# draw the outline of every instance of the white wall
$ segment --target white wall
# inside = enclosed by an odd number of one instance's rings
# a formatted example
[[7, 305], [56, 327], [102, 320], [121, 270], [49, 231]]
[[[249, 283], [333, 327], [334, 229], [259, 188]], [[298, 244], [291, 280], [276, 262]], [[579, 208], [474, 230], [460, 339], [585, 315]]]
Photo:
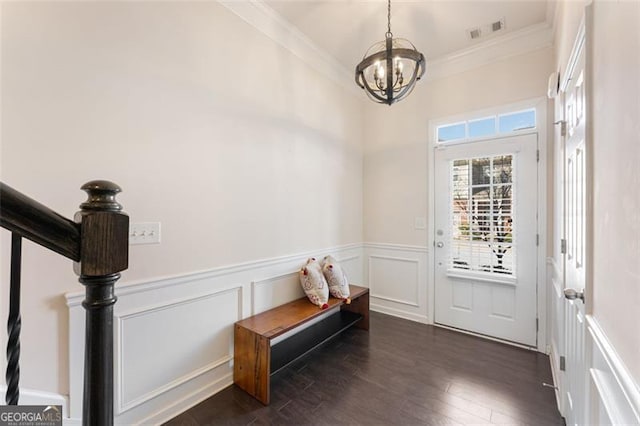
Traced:
[[[113, 180], [125, 189], [119, 199], [133, 222], [156, 221], [162, 222], [162, 244], [130, 247], [130, 269], [124, 273], [120, 285], [210, 269], [214, 267], [287, 255], [362, 241], [362, 99], [354, 97], [215, 2], [166, 3], [162, 2], [69, 2], [2, 3], [2, 89], [1, 180], [70, 218], [85, 197], [78, 187], [95, 177]], [[22, 387], [68, 394], [68, 316], [63, 293], [82, 290], [72, 271], [72, 263], [28, 242], [23, 253], [23, 284]], [[2, 295], [8, 294], [8, 233], [2, 232]], [[6, 299], [0, 305], [6, 318]]]
[[640, 384], [640, 309], [640, 171], [640, 52], [640, 3], [636, 1], [630, 2], [598, 2], [594, 2], [593, 44], [593, 115], [594, 239], [593, 290], [592, 315], [598, 322], [636, 381]]
[[[429, 274], [428, 262], [430, 250], [427, 243], [427, 229], [415, 229], [415, 218], [422, 218], [428, 223], [429, 120], [431, 120], [541, 97], [546, 93], [547, 78], [552, 69], [552, 49], [548, 47], [504, 59], [461, 73], [437, 80], [419, 82], [411, 96], [390, 108], [382, 105], [368, 104], [365, 115], [364, 204], [365, 271], [369, 273], [372, 309], [423, 322], [431, 322], [427, 286]], [[384, 268], [385, 273], [372, 279], [371, 274]]]
[[508, 58], [462, 73], [433, 81], [419, 82], [411, 96], [390, 108], [382, 105], [371, 104], [367, 106], [365, 120], [364, 235], [366, 241], [426, 246], [427, 242], [427, 230], [414, 230], [414, 217], [427, 217], [427, 186], [428, 126], [430, 120], [544, 96], [552, 62], [552, 51], [550, 47], [529, 53]]

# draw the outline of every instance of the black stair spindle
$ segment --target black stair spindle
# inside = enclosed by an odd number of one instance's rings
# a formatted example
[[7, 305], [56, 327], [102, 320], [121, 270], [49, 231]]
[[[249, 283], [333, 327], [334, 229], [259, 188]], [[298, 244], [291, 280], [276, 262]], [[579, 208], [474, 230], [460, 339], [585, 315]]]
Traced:
[[12, 232], [11, 259], [10, 284], [10, 304], [8, 320], [8, 331], [7, 356], [8, 361], [6, 373], [7, 390], [6, 393], [6, 401], [7, 405], [18, 405], [19, 395], [19, 382], [20, 370], [19, 365], [21, 320], [20, 307], [21, 256], [22, 236]]

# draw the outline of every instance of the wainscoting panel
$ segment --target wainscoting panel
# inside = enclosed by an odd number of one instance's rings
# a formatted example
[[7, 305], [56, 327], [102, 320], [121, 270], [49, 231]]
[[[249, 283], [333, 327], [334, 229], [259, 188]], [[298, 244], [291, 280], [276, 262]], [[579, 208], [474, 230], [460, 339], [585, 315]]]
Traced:
[[341, 256], [337, 256], [336, 258], [340, 264], [350, 283], [361, 286], [367, 286], [363, 279], [362, 268], [363, 270], [362, 252], [356, 254], [347, 255]]
[[300, 284], [298, 271], [297, 271], [253, 282], [252, 283], [252, 315], [260, 313], [280, 305], [304, 296], [305, 295]]
[[427, 311], [427, 247], [374, 243], [364, 243], [364, 249], [366, 262], [365, 267], [366, 279], [370, 288], [371, 308], [373, 310], [424, 323], [428, 322]]
[[588, 375], [589, 379], [589, 398], [587, 418], [587, 424], [608, 425], [640, 425], [640, 389], [612, 346], [595, 318], [587, 315], [587, 330], [586, 343], [591, 356], [590, 364]]
[[116, 374], [119, 378], [119, 387], [116, 392], [116, 412], [120, 414], [186, 382], [195, 377], [228, 363], [232, 360], [233, 330], [227, 324], [219, 321], [220, 317], [234, 321], [241, 319], [242, 286], [224, 290], [116, 316], [115, 320], [116, 352], [119, 356]]
[[[296, 273], [308, 257], [321, 258], [329, 253], [341, 261], [351, 283], [363, 285], [362, 244], [353, 244], [217, 268], [207, 271], [132, 283], [122, 283], [116, 286], [118, 301], [114, 307], [115, 424], [158, 424], [166, 421], [233, 383], [233, 324], [240, 319], [303, 296]], [[75, 293], [66, 295], [69, 309], [70, 387], [68, 416], [65, 423], [79, 425], [82, 414], [82, 397], [84, 354], [84, 309], [80, 306], [85, 294]]]

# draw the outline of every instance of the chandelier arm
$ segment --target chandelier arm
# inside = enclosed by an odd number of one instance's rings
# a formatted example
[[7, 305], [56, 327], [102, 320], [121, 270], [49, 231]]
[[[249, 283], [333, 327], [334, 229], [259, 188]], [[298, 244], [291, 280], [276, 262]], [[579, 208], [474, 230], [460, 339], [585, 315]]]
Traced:
[[417, 79], [418, 70], [419, 66], [417, 64], [408, 83], [403, 89], [399, 91], [399, 92], [396, 97], [396, 100], [400, 100], [409, 95], [412, 91], [415, 86], [415, 83]]
[[379, 91], [378, 89], [370, 86], [364, 76], [362, 72], [356, 73], [356, 82], [367, 94], [370, 98], [376, 102], [381, 103], [387, 103], [386, 98], [381, 96], [375, 93]]
[[394, 91], [394, 92], [397, 91], [396, 87], [399, 81], [399, 78], [397, 77], [395, 78], [394, 79], [393, 85]]
[[388, 102], [386, 98], [377, 94], [375, 89], [371, 88], [366, 82], [366, 79], [365, 81], [365, 91], [369, 97], [371, 99], [375, 101], [375, 102], [388, 104]]

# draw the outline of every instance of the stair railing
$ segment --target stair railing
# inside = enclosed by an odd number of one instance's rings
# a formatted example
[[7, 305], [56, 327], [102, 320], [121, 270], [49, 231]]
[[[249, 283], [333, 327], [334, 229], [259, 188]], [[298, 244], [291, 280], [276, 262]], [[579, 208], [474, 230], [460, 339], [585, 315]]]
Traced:
[[110, 181], [96, 180], [87, 183], [80, 188], [88, 193], [88, 199], [82, 203], [73, 222], [0, 181], [0, 226], [11, 232], [10, 304], [8, 322], [7, 367], [6, 378], [7, 382], [6, 401], [7, 405], [17, 405], [19, 400], [19, 366], [21, 318], [20, 309], [21, 246], [22, 238], [26, 238], [74, 261], [74, 270], [85, 287], [85, 299], [83, 303], [86, 312], [83, 405], [83, 425], [113, 425], [113, 306], [117, 299], [114, 293], [114, 284], [120, 277], [120, 272], [128, 268], [128, 241], [129, 219], [115, 198], [122, 188]]

